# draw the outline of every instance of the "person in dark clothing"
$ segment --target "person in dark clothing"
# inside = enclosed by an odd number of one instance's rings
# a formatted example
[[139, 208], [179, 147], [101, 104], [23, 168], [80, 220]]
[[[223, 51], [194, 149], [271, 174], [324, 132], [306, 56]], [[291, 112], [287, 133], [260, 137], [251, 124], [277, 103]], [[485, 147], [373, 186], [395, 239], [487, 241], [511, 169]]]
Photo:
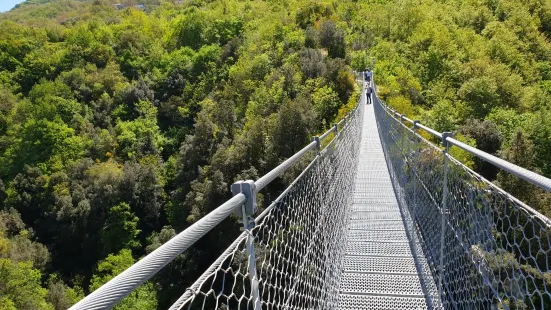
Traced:
[[372, 100], [373, 90], [371, 86], [367, 86], [366, 91], [366, 98], [367, 96], [366, 104], [371, 104], [372, 102]]
[[367, 70], [364, 74], [364, 77], [365, 81], [369, 83], [371, 80], [372, 72], [368, 71]]

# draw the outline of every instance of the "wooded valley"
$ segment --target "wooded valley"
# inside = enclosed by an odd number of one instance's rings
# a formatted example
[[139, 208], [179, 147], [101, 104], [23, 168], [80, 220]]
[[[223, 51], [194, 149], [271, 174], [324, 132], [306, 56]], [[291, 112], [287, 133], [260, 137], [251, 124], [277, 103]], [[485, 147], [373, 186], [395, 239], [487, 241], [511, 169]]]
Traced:
[[[182, 1], [28, 0], [9, 12], [0, 14], [0, 309], [66, 309], [231, 197], [229, 186], [238, 179], [257, 179], [307, 144], [311, 137], [325, 131], [355, 106], [359, 92], [351, 70], [373, 69], [381, 97], [397, 110], [440, 131], [454, 131], [460, 140], [528, 169], [551, 177], [551, 0], [368, 0], [364, 1], [296, 0], [186, 0]], [[240, 232], [237, 218], [230, 218], [124, 300], [115, 309], [167, 309]], [[453, 148], [456, 158], [546, 215], [551, 216], [551, 195]], [[298, 166], [263, 192], [264, 206], [274, 199], [304, 166]]]

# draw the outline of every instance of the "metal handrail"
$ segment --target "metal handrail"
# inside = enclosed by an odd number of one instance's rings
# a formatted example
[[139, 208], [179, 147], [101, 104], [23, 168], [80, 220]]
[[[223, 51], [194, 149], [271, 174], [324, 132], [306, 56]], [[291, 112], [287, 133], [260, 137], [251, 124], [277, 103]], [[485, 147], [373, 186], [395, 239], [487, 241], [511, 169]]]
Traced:
[[[245, 231], [231, 244], [209, 268], [199, 277], [169, 309], [170, 310], [178, 310], [182, 309], [182, 305], [189, 299], [193, 297], [194, 292], [199, 289], [205, 280], [218, 268], [243, 240], [247, 238], [248, 232]], [[318, 155], [301, 173], [267, 208], [254, 219], [255, 225], [259, 224], [264, 217], [283, 199], [298, 181], [301, 177], [307, 173], [320, 157]]]
[[476, 156], [481, 159], [494, 165], [535, 185], [547, 191], [551, 191], [551, 179], [545, 177], [536, 173], [516, 165], [497, 157], [477, 149], [464, 143], [450, 137], [448, 137], [444, 140], [451, 144], [464, 150]]
[[[419, 121], [413, 121], [410, 119], [403, 117], [406, 121], [440, 139], [442, 139], [443, 143], [449, 143], [491, 164], [516, 176], [546, 191], [551, 192], [551, 179], [526, 169], [502, 159], [468, 145], [453, 138], [448, 136], [444, 137], [441, 133], [431, 128], [421, 124]], [[401, 117], [402, 115], [388, 106], [384, 101], [377, 97], [382, 106], [395, 118]]]
[[318, 143], [319, 142], [313, 141], [298, 152], [296, 154], [289, 158], [255, 182], [256, 190], [259, 191], [263, 189], [275, 179], [280, 176], [297, 162], [303, 157], [305, 153], [316, 148]]
[[161, 269], [182, 253], [213, 228], [229, 216], [247, 200], [244, 194], [238, 194], [230, 199], [222, 205], [158, 248], [99, 288], [70, 308], [71, 309], [107, 309], [112, 307], [119, 301], [125, 297], [143, 283], [149, 279]]
[[[111, 308], [128, 295], [139, 286], [148, 280], [161, 269], [186, 250], [223, 220], [239, 209], [248, 199], [243, 193], [236, 195], [189, 227], [127, 269], [75, 304], [68, 310], [102, 309]], [[338, 123], [319, 137], [317, 141], [313, 141], [262, 177], [254, 183], [257, 192], [263, 189], [275, 179], [280, 176], [297, 163], [310, 150], [318, 149], [322, 140], [328, 137], [331, 132], [336, 131], [343, 123], [358, 107], [357, 106], [351, 111]]]

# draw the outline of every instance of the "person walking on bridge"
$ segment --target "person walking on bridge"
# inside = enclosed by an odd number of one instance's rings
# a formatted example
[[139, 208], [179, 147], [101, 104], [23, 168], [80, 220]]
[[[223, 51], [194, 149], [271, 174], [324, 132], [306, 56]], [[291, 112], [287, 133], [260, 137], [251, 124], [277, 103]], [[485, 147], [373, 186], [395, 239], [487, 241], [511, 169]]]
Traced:
[[372, 73], [371, 71], [365, 71], [364, 74], [364, 78], [367, 83], [369, 83], [371, 81]]
[[370, 104], [372, 103], [372, 99], [373, 89], [368, 83], [368, 85], [366, 89], [366, 104]]

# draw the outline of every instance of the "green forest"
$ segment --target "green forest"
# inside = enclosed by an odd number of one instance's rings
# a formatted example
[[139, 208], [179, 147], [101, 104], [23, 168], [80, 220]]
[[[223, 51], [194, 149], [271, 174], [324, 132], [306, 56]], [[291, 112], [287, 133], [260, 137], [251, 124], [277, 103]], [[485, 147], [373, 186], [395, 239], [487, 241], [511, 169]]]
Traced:
[[[336, 1], [324, 0], [186, 0], [182, 1], [28, 0], [9, 12], [0, 14], [0, 309], [66, 309], [231, 197], [229, 186], [238, 179], [256, 179], [309, 143], [310, 137], [325, 131], [355, 106], [359, 92], [352, 72], [373, 68], [381, 97], [393, 108], [440, 131], [453, 131], [460, 140], [549, 177], [551, 171], [551, 0], [395, 0]], [[170, 306], [240, 232], [236, 218], [228, 219], [120, 303], [115, 309], [164, 309]], [[453, 154], [476, 171], [546, 215], [551, 217], [551, 198], [546, 193], [454, 149]], [[293, 170], [262, 193], [264, 205], [274, 199], [296, 174]]]

